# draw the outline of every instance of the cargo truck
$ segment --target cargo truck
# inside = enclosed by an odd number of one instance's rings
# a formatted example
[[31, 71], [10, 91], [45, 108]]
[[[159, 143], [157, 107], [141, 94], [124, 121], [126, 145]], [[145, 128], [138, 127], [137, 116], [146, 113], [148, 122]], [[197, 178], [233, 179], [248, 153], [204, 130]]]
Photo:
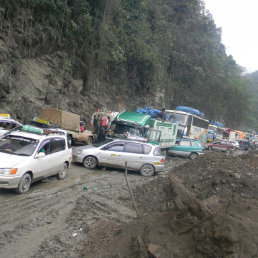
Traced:
[[87, 144], [91, 144], [95, 137], [94, 136], [91, 131], [86, 130], [83, 132], [81, 132], [80, 127], [80, 115], [65, 111], [57, 109], [51, 108], [45, 108], [41, 110], [40, 116], [37, 120], [37, 122], [42, 123], [47, 123], [56, 125], [61, 128], [66, 130], [69, 136], [73, 143], [78, 142], [82, 142]]

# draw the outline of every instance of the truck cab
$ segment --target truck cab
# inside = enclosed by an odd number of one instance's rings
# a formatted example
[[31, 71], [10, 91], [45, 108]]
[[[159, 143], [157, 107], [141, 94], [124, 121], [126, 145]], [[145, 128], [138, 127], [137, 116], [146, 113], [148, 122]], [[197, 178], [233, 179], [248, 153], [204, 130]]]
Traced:
[[177, 128], [177, 124], [169, 122], [164, 122], [156, 119], [152, 119], [150, 115], [143, 114], [132, 112], [124, 111], [118, 115], [112, 122], [106, 137], [111, 140], [116, 139], [125, 139], [149, 142], [158, 145], [163, 149], [167, 149], [175, 145], [176, 140]]

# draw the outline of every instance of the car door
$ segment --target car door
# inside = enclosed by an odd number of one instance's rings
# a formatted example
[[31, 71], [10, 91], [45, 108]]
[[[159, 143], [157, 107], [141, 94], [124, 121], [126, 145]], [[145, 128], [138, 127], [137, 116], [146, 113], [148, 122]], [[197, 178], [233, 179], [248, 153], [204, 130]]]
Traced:
[[[52, 165], [50, 151], [50, 139], [47, 139], [40, 143], [35, 155], [32, 161], [31, 160], [30, 168], [27, 168], [31, 170], [32, 170], [34, 179], [38, 179], [46, 177], [50, 172], [52, 168]], [[43, 157], [37, 157], [37, 154], [41, 152], [42, 152], [46, 155]]]
[[122, 156], [124, 148], [124, 142], [115, 142], [107, 145], [100, 149], [101, 151], [100, 155], [99, 156], [99, 164], [113, 167], [118, 167], [118, 168], [122, 167]]
[[228, 146], [227, 142], [221, 142], [220, 145], [220, 150], [222, 151], [226, 151], [228, 147]]
[[49, 162], [51, 162], [51, 168], [49, 171], [49, 175], [51, 175], [55, 174], [60, 171], [60, 170], [63, 166], [63, 163], [67, 160], [66, 147], [66, 143], [64, 138], [62, 137], [54, 137], [56, 138], [51, 138], [50, 145], [50, 157]]
[[180, 146], [179, 153], [179, 155], [181, 150], [181, 156], [187, 156], [191, 154], [192, 148], [191, 143], [192, 142], [183, 140], [181, 141], [180, 142]]
[[190, 141], [182, 140], [178, 141], [177, 141], [175, 146], [172, 147], [172, 153], [177, 156], [185, 156], [190, 155], [191, 149]]
[[122, 154], [121, 158], [122, 162], [122, 166], [125, 167], [125, 162], [127, 162], [127, 165], [128, 169], [135, 170], [139, 170], [143, 164], [151, 162], [150, 161], [145, 159], [149, 159], [148, 158], [144, 153], [143, 145], [140, 143], [132, 142], [128, 142], [126, 143], [125, 144], [124, 151]]
[[212, 144], [212, 149], [217, 151], [221, 150], [221, 146], [220, 142], [214, 142], [213, 146]]

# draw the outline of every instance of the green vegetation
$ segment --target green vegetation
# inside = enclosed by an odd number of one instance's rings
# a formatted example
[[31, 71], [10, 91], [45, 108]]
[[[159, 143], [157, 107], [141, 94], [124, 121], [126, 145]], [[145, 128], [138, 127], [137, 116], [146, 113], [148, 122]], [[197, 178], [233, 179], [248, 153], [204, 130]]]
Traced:
[[[202, 1], [198, 0], [58, 0], [22, 0], [18, 3], [14, 0], [0, 0], [0, 18], [14, 22], [16, 13], [24, 9], [27, 16], [23, 18], [23, 44], [19, 49], [20, 55], [24, 57], [31, 57], [37, 41], [31, 37], [31, 31], [44, 32], [48, 27], [48, 37], [49, 47], [46, 51], [42, 45], [33, 55], [37, 56], [59, 50], [67, 52], [71, 60], [71, 65], [84, 80], [84, 87], [88, 90], [98, 87], [101, 83], [109, 86], [115, 96], [118, 92], [125, 100], [132, 99], [136, 96], [140, 96], [152, 99], [157, 92], [164, 92], [165, 97], [164, 102], [156, 104], [160, 107], [164, 105], [168, 108], [173, 108], [177, 105], [188, 105], [201, 110], [210, 118], [224, 122], [228, 127], [237, 127], [248, 120], [253, 127], [257, 126], [257, 114], [253, 121], [246, 119], [249, 112], [247, 86], [249, 82], [231, 56], [227, 56], [224, 47], [221, 42], [221, 31], [216, 27], [210, 14], [205, 11]], [[257, 112], [253, 108], [251, 112]]]
[[256, 130], [254, 131], [258, 132], [258, 71], [255, 72], [248, 75], [247, 76], [248, 80], [249, 78], [249, 82], [247, 88], [249, 95], [248, 101], [249, 105], [248, 104], [249, 110], [249, 111], [246, 117], [245, 118], [243, 125], [247, 129]]

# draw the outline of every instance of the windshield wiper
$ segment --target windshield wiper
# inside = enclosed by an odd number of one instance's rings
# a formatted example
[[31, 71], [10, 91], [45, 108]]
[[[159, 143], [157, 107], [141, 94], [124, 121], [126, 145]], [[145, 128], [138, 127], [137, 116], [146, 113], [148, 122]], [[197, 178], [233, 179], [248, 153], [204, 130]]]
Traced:
[[2, 149], [0, 149], [0, 152], [11, 154], [12, 154], [12, 152]]
[[31, 156], [29, 154], [23, 153], [13, 153], [13, 154], [21, 156]]

